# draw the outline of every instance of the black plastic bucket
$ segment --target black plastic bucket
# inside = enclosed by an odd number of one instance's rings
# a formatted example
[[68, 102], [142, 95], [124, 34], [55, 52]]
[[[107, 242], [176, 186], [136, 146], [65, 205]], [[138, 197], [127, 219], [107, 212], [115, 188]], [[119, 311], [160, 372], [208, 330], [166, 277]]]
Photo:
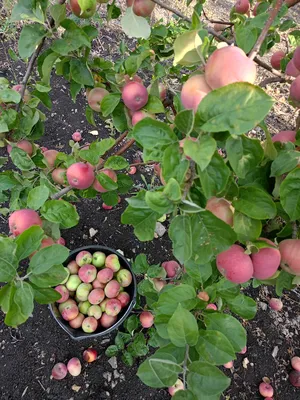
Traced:
[[131, 284], [126, 288], [126, 292], [130, 295], [131, 300], [128, 306], [122, 310], [118, 316], [118, 320], [114, 325], [107, 329], [103, 330], [100, 328], [96, 331], [92, 333], [86, 333], [81, 329], [75, 329], [70, 326], [69, 323], [62, 318], [55, 303], [49, 305], [51, 313], [56, 321], [61, 327], [64, 331], [68, 333], [74, 340], [79, 340], [88, 339], [106, 336], [107, 335], [118, 329], [129, 316], [136, 303], [136, 299], [137, 285], [135, 276], [127, 259], [121, 254], [117, 251], [107, 247], [95, 245], [79, 248], [71, 251], [69, 256], [65, 263], [65, 267], [71, 261], [75, 259], [78, 253], [84, 250], [93, 253], [97, 251], [101, 251], [107, 255], [112, 254], [116, 254], [119, 258], [122, 269], [123, 268], [130, 270], [133, 278]]

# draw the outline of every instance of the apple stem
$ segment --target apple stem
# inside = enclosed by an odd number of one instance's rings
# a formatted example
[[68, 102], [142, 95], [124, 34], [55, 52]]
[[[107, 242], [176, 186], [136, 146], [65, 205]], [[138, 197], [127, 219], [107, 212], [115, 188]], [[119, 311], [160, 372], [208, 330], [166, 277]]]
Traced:
[[189, 357], [189, 345], [186, 345], [185, 358], [184, 357], [183, 372], [183, 379], [184, 391], [186, 388], [186, 375], [188, 368], [187, 369], [187, 364]]
[[296, 221], [295, 221], [291, 223], [292, 225], [292, 237], [293, 239], [297, 239], [298, 235], [298, 226]]

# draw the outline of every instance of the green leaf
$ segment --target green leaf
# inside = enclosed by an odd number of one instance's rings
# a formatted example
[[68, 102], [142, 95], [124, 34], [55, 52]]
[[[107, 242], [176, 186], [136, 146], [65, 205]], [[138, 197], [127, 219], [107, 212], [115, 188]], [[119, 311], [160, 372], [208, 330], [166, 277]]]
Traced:
[[236, 210], [246, 215], [251, 218], [258, 220], [267, 219], [271, 219], [275, 217], [277, 213], [276, 205], [273, 201], [271, 196], [263, 190], [257, 187], [253, 186], [244, 186], [239, 188], [239, 192], [238, 199], [234, 200], [232, 204]]
[[21, 97], [20, 93], [14, 90], [10, 89], [2, 89], [4, 90], [0, 90], [0, 101], [6, 103], [10, 103], [12, 102], [16, 104], [20, 103]]
[[288, 150], [286, 151], [281, 151], [273, 162], [271, 166], [271, 172], [270, 176], [273, 177], [279, 176], [288, 172], [289, 172], [295, 168], [296, 168], [299, 162], [300, 153], [297, 151]]
[[42, 248], [38, 252], [34, 254], [30, 261], [29, 267], [28, 271], [36, 275], [42, 274], [48, 271], [52, 266], [56, 265], [61, 264], [68, 258], [69, 254], [69, 250], [64, 246], [57, 244], [55, 244], [50, 246]]
[[208, 198], [215, 196], [222, 193], [225, 189], [229, 180], [231, 173], [230, 169], [228, 168], [223, 159], [218, 153], [215, 153], [206, 169], [203, 171], [199, 171], [199, 176], [201, 184], [205, 197]]
[[183, 266], [185, 266], [186, 272], [192, 279], [203, 284], [205, 282], [211, 277], [212, 273], [212, 267], [210, 263], [204, 264], [200, 264], [200, 262], [196, 262], [192, 260], [190, 260]]
[[131, 335], [133, 335], [133, 332], [137, 329], [139, 325], [139, 321], [137, 316], [136, 315], [132, 315], [125, 321], [124, 326]]
[[115, 170], [119, 170], [126, 169], [129, 165], [128, 161], [123, 157], [119, 156], [110, 156], [105, 163], [105, 167], [108, 168]]
[[25, 259], [40, 247], [43, 238], [45, 234], [43, 230], [40, 226], [35, 225], [29, 228], [22, 233], [16, 238], [15, 242], [17, 246], [16, 252], [16, 256], [19, 261]]
[[256, 220], [249, 217], [237, 211], [235, 211], [233, 217], [233, 219], [234, 223], [233, 228], [237, 235], [239, 241], [243, 242], [256, 240], [260, 236], [262, 229], [262, 224], [260, 220]]
[[41, 73], [42, 80], [45, 84], [49, 84], [50, 82], [50, 80], [52, 69], [58, 57], [58, 54], [53, 52], [50, 52], [45, 58], [41, 67], [41, 69], [42, 75]]
[[[208, 363], [197, 361], [190, 364], [188, 368], [189, 372], [187, 376], [187, 381], [189, 389], [194, 393], [200, 394], [204, 396], [209, 396], [218, 395], [222, 393], [230, 384], [230, 379], [223, 374], [218, 368]], [[198, 397], [199, 399], [202, 397]]]
[[121, 98], [121, 95], [117, 93], [113, 93], [105, 96], [101, 102], [101, 111], [103, 115], [103, 117], [106, 117], [113, 112], [119, 103]]
[[34, 295], [34, 299], [37, 303], [42, 304], [50, 304], [54, 302], [55, 302], [61, 298], [61, 295], [55, 290], [51, 288], [40, 288], [32, 284], [31, 285], [33, 288]]
[[202, 62], [203, 57], [201, 57], [200, 48], [202, 44], [202, 40], [198, 34], [198, 30], [194, 30], [192, 31], [188, 31], [178, 36], [177, 37], [174, 43], [174, 65], [192, 66], [198, 64]]
[[72, 58], [70, 62], [70, 73], [73, 80], [78, 83], [87, 86], [94, 86], [94, 79], [92, 74], [86, 62], [86, 61], [81, 60], [74, 58]]
[[[169, 354], [173, 356], [176, 360], [178, 364], [182, 364], [184, 360], [186, 351], [186, 348], [176, 346], [171, 343], [167, 343], [169, 344], [164, 345], [157, 350], [155, 354], [157, 356], [161, 353], [165, 354]], [[168, 317], [169, 319], [171, 318], [169, 317]]]
[[10, 132], [9, 131], [9, 129], [7, 123], [4, 121], [2, 116], [0, 116], [0, 133]]
[[133, 264], [132, 265], [132, 269], [135, 274], [145, 274], [147, 271], [149, 267], [149, 265], [147, 261], [147, 258], [145, 254], [139, 254], [135, 259]]
[[177, 216], [173, 219], [169, 228], [169, 236], [173, 243], [173, 251], [175, 256], [180, 262], [184, 263], [189, 260], [192, 256], [193, 252], [192, 233], [192, 229], [190, 217], [181, 215], [183, 216]]
[[184, 153], [188, 156], [199, 165], [201, 171], [204, 171], [210, 163], [215, 152], [217, 147], [217, 143], [211, 136], [207, 135], [202, 135], [198, 140], [194, 141], [188, 138], [184, 141]]
[[118, 347], [115, 345], [110, 345], [105, 351], [105, 355], [108, 357], [112, 357], [117, 355], [119, 351]]
[[41, 24], [37, 23], [32, 24], [23, 26], [18, 43], [18, 51], [21, 58], [25, 59], [30, 57], [34, 52], [36, 48], [40, 43], [47, 33], [47, 31]]
[[66, 17], [66, 5], [64, 4], [55, 4], [50, 7], [50, 14], [52, 17], [54, 19], [56, 28], [58, 28], [60, 24]]
[[127, 118], [126, 118], [124, 105], [123, 103], [119, 103], [112, 113], [112, 118], [114, 127], [120, 132], [123, 132], [128, 129], [128, 127]]
[[133, 76], [138, 70], [145, 59], [151, 55], [150, 51], [148, 50], [146, 50], [139, 54], [135, 54], [130, 56], [125, 60], [124, 65], [126, 72], [128, 75]]
[[240, 287], [239, 285], [229, 281], [225, 278], [221, 278], [216, 285], [217, 294], [225, 300], [230, 299], [237, 296], [240, 292]]
[[18, 116], [16, 110], [8, 108], [5, 112], [2, 112], [1, 119], [3, 119], [3, 121], [5, 121], [9, 129], [13, 129], [17, 126]]
[[[156, 330], [159, 336], [164, 339], [167, 340], [169, 340], [169, 336], [167, 328], [169, 320], [170, 320], [171, 316], [172, 315], [170, 315], [159, 314], [155, 316], [155, 322], [154, 320]], [[175, 347], [173, 344], [171, 345], [174, 347]], [[156, 307], [156, 303], [154, 303], [155, 305]], [[177, 349], [179, 348], [177, 347], [176, 347]], [[172, 353], [171, 353], [172, 355], [174, 354]]]
[[129, 192], [133, 185], [133, 181], [132, 180], [128, 175], [124, 174], [118, 174], [117, 176], [118, 192], [121, 194], [125, 194]]
[[20, 287], [17, 288], [15, 293], [14, 296], [14, 301], [17, 306], [20, 310], [20, 311], [24, 316], [28, 317], [32, 314], [34, 307], [34, 293], [32, 288], [30, 284], [26, 282], [22, 282]]
[[[122, 337], [121, 332], [118, 332], [115, 338], [115, 344], [118, 348], [118, 350], [123, 350], [125, 348], [125, 344]], [[129, 336], [129, 342], [131, 339], [131, 335], [129, 334], [125, 334]]]
[[260, 122], [261, 122], [268, 113], [273, 105], [273, 101], [271, 97], [267, 95], [263, 89], [248, 83], [241, 82], [231, 84], [211, 92], [201, 101], [197, 113], [199, 120], [201, 130], [208, 132], [223, 132], [227, 131], [231, 134], [240, 135], [254, 128]]
[[72, 80], [70, 83], [70, 91], [72, 98], [72, 99], [75, 104], [77, 96], [79, 94], [82, 87], [82, 85], [77, 83]]
[[133, 11], [132, 7], [127, 7], [126, 11], [121, 20], [121, 25], [123, 30], [125, 34], [131, 38], [133, 37], [136, 38], [142, 38], [146, 39], [150, 36], [151, 32], [151, 30], [148, 22], [145, 18], [138, 16], [135, 15]]
[[112, 19], [118, 19], [122, 12], [121, 12], [120, 8], [115, 5], [114, 2], [112, 4], [108, 4], [107, 7], [107, 15], [106, 17], [108, 22]]
[[147, 272], [147, 276], [150, 278], [166, 278], [166, 270], [159, 264], [155, 265], [151, 265], [148, 269]]
[[230, 361], [236, 359], [235, 352], [230, 342], [224, 334], [218, 331], [210, 330], [199, 330], [199, 339], [197, 344], [196, 349], [200, 356], [201, 360], [205, 361], [211, 364], [217, 365], [221, 365], [225, 364]]
[[89, 162], [93, 165], [97, 165], [99, 162], [99, 158], [107, 152], [115, 143], [115, 139], [111, 138], [105, 138], [107, 139], [103, 139], [100, 141], [96, 141], [91, 144], [88, 150], [81, 150], [79, 153], [80, 158], [81, 158]]
[[8, 171], [0, 173], [0, 191], [11, 189], [21, 183], [15, 178], [15, 177], [12, 171]]
[[180, 131], [186, 135], [189, 135], [193, 129], [195, 119], [193, 110], [182, 110], [176, 115], [175, 120], [175, 124], [179, 131]]
[[15, 21], [25, 20], [36, 21], [42, 23], [44, 23], [45, 18], [44, 13], [47, 7], [47, 2], [44, 0], [37, 1], [35, 0], [19, 0], [15, 6], [14, 6], [10, 20], [14, 22]]
[[261, 122], [259, 126], [262, 128], [265, 133], [266, 139], [266, 140], [263, 146], [264, 148], [265, 155], [268, 159], [273, 160], [275, 160], [277, 156], [278, 153], [274, 144], [272, 140], [272, 137], [268, 129], [268, 128], [264, 122]]
[[135, 234], [140, 241], [145, 241], [154, 239], [154, 233], [156, 225], [156, 221], [162, 216], [151, 209], [148, 205], [145, 200], [145, 194], [146, 192], [142, 190], [136, 196], [126, 199], [129, 205], [124, 212], [121, 217], [121, 223], [126, 224], [133, 225]]
[[189, 160], [182, 160], [182, 155], [179, 150], [179, 143], [177, 142], [167, 147], [164, 152], [163, 157], [162, 168], [162, 172], [163, 178], [167, 181], [172, 178], [176, 179], [177, 183], [178, 181], [181, 186], [184, 183], [189, 166]]
[[154, 114], [159, 113], [164, 113], [165, 111], [165, 109], [162, 102], [159, 98], [155, 96], [149, 95], [148, 101], [144, 108], [145, 109], [150, 113]]
[[8, 312], [10, 307], [11, 299], [13, 297], [15, 290], [15, 286], [13, 282], [10, 283], [5, 285], [0, 288], [0, 306], [3, 313], [7, 313]]
[[146, 344], [146, 340], [144, 335], [141, 331], [140, 333], [138, 333], [134, 339], [134, 340], [127, 348], [134, 357], [142, 357], [148, 354], [149, 350], [148, 346]]
[[118, 187], [117, 183], [112, 179], [104, 173], [100, 171], [100, 174], [97, 175], [96, 178], [99, 182], [104, 188], [105, 189], [109, 191], [116, 190]]
[[32, 274], [29, 275], [29, 279], [31, 283], [40, 288], [47, 288], [56, 286], [60, 284], [67, 278], [68, 274], [67, 270], [62, 266], [64, 265], [55, 265], [49, 269], [45, 272], [41, 274], [38, 275]]
[[132, 366], [134, 362], [133, 356], [127, 351], [123, 351], [121, 358], [125, 365]]
[[11, 239], [4, 237], [0, 237], [0, 282], [8, 282], [12, 280], [16, 276], [16, 272], [18, 267], [18, 260], [16, 254], [17, 249], [17, 245]]
[[156, 388], [161, 388], [170, 386], [174, 385], [178, 377], [178, 373], [183, 369], [177, 364], [176, 359], [172, 355], [168, 354], [160, 353], [156, 356], [156, 352], [155, 354], [142, 363], [139, 368], [137, 374], [141, 381], [148, 386]]
[[[22, 314], [21, 308], [17, 305], [14, 299], [14, 295], [13, 293], [10, 300], [9, 309], [5, 317], [4, 323], [8, 326], [14, 327], [15, 328], [23, 323], [28, 319], [27, 315]], [[16, 288], [14, 288], [14, 291], [16, 291]]]
[[[73, 21], [69, 19], [65, 19], [61, 24], [65, 31], [61, 39], [57, 39], [52, 42], [51, 48], [54, 52], [59, 54], [63, 56], [66, 56], [73, 51], [75, 51], [84, 46], [90, 48], [91, 46], [90, 40], [86, 33]], [[72, 60], [76, 60], [73, 57]], [[89, 86], [94, 86], [93, 84]], [[76, 65], [76, 62], [73, 64]]]
[[255, 301], [249, 297], [242, 294], [239, 294], [239, 295], [232, 298], [226, 298], [226, 302], [228, 303], [230, 310], [244, 319], [252, 319], [255, 317], [257, 310], [257, 306]]
[[45, 92], [40, 92], [37, 90], [33, 90], [31, 94], [37, 98], [49, 109], [53, 108], [52, 107], [52, 104], [51, 99], [49, 94]]
[[154, 307], [157, 314], [173, 315], [178, 306], [179, 301], [183, 308], [188, 310], [193, 309], [196, 303], [196, 294], [195, 290], [192, 286], [185, 284], [181, 284], [170, 288], [168, 290], [161, 293], [157, 302]]
[[17, 147], [13, 147], [12, 152], [11, 150], [10, 156], [12, 161], [15, 165], [18, 168], [23, 171], [28, 171], [36, 167], [35, 166], [35, 165], [28, 154], [23, 150]]
[[236, 175], [241, 178], [245, 178], [248, 171], [256, 167], [262, 161], [264, 156], [264, 152], [260, 141], [256, 139], [251, 139], [244, 135], [237, 137], [229, 137], [226, 142], [226, 150], [229, 162]]
[[146, 202], [149, 207], [154, 211], [161, 215], [170, 213], [173, 211], [174, 207], [173, 203], [165, 196], [163, 192], [159, 191], [152, 191], [154, 192], [147, 191], [145, 197]]
[[284, 288], [285, 289], [291, 290], [293, 286], [293, 280], [295, 277], [287, 272], [283, 270], [281, 270], [279, 275], [276, 280], [276, 293], [278, 296], [282, 296]]
[[246, 332], [245, 330], [238, 320], [231, 316], [226, 314], [216, 313], [206, 313], [204, 319], [205, 324], [208, 330], [218, 331], [224, 334], [230, 342], [235, 352], [240, 352], [246, 345]]
[[34, 188], [29, 191], [27, 201], [27, 207], [34, 210], [38, 210], [45, 203], [49, 196], [49, 189], [45, 186], [38, 186]]
[[115, 206], [117, 205], [119, 201], [119, 197], [116, 191], [108, 191], [110, 192], [102, 193], [101, 192], [101, 196], [105, 204], [109, 206]]
[[79, 216], [76, 210], [73, 205], [63, 200], [48, 200], [42, 207], [40, 211], [43, 218], [44, 218], [51, 222], [58, 223], [62, 229], [67, 229], [77, 225], [79, 221]]
[[163, 193], [168, 199], [174, 202], [178, 202], [180, 201], [182, 196], [181, 189], [179, 184], [174, 178], [170, 178], [164, 188]]
[[193, 314], [182, 307], [180, 303], [168, 323], [168, 327], [167, 327], [170, 340], [175, 346], [180, 347], [185, 347], [186, 345], [195, 346], [198, 340], [198, 327], [197, 322]]
[[162, 160], [163, 155], [163, 151], [170, 145], [177, 141], [177, 137], [167, 124], [150, 118], [145, 118], [135, 125], [133, 130], [132, 135], [141, 146], [145, 149], [151, 151], [146, 157], [144, 154], [144, 160], [147, 161], [151, 159], [155, 155], [154, 161], [158, 161]]
[[53, 223], [49, 221], [44, 220], [43, 223], [43, 229], [45, 233], [47, 236], [51, 236], [54, 240], [58, 240], [61, 236], [61, 234], [58, 223]]
[[42, 82], [38, 83], [37, 81], [36, 85], [36, 89], [40, 92], [45, 92], [47, 93], [51, 91], [51, 87], [47, 85], [46, 85]]
[[300, 193], [299, 189], [300, 179], [300, 169], [296, 168], [295, 170], [291, 171], [280, 185], [280, 200], [283, 207], [291, 219], [293, 221], [294, 221], [300, 218]]
[[190, 390], [180, 390], [176, 392], [172, 400], [197, 400], [197, 399], [194, 395]]
[[252, 28], [247, 24], [242, 24], [238, 25], [238, 23], [235, 27], [236, 39], [238, 47], [239, 47], [244, 50], [246, 54], [250, 52], [254, 45], [257, 39], [259, 34], [259, 30], [256, 28]]
[[191, 257], [200, 259], [202, 264], [209, 262], [213, 255], [216, 255], [230, 247], [236, 240], [236, 235], [229, 225], [216, 217], [210, 211], [204, 211], [199, 213], [186, 216], [177, 216], [173, 219], [169, 229], [169, 235], [173, 243], [173, 251], [176, 258], [182, 263], [186, 263]]

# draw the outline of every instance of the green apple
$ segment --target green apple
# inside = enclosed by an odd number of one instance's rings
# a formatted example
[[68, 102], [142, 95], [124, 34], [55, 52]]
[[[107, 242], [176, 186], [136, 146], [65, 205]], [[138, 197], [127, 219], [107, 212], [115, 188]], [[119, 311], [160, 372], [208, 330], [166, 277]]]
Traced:
[[85, 19], [90, 18], [94, 15], [96, 10], [97, 2], [96, 0], [70, 0], [70, 6], [72, 11], [77, 17]]
[[105, 265], [106, 255], [102, 252], [95, 252], [93, 255], [93, 257], [92, 264], [98, 268], [100, 268], [104, 266]]

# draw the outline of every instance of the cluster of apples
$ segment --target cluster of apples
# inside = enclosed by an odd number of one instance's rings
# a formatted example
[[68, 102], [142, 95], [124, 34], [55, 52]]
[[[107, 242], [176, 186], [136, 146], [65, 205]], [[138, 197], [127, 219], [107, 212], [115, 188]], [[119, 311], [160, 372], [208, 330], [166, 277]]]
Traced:
[[[80, 1], [76, 0], [70, 0], [68, 6], [68, 7], [73, 14], [80, 18], [85, 19], [91, 18], [96, 12], [97, 4], [103, 4], [108, 2], [110, 0], [85, 0], [85, 2]], [[133, 12], [138, 16], [146, 17], [150, 16], [155, 7], [155, 3], [150, 0], [126, 0], [127, 7], [133, 7]], [[85, 8], [84, 10], [80, 4], [84, 4]]]
[[253, 277], [260, 280], [268, 279], [276, 276], [277, 271], [279, 267], [293, 275], [300, 276], [300, 239], [287, 239], [280, 242], [278, 247], [271, 241], [265, 238], [258, 238], [262, 241], [274, 247], [267, 247], [259, 249], [258, 252], [250, 255], [246, 254], [244, 248], [241, 246], [236, 244], [232, 245], [229, 249], [219, 254], [216, 259], [217, 267], [222, 275], [223, 275], [230, 281], [239, 284], [244, 283]]
[[[235, 5], [234, 8], [236, 12], [242, 14], [247, 14], [249, 17], [250, 15], [250, 9], [251, 5], [249, 0], [238, 0]], [[253, 15], [255, 16], [257, 15], [258, 7], [261, 3], [261, 0], [260, 0], [256, 2], [252, 11]], [[295, 0], [286, 0], [284, 1], [287, 6], [292, 6], [296, 4]]]
[[254, 62], [248, 58], [243, 50], [235, 46], [229, 46], [216, 49], [209, 57], [205, 67], [205, 73], [191, 76], [184, 84], [181, 93], [181, 99], [182, 103], [186, 109], [191, 109], [196, 112], [200, 103], [207, 94], [214, 90], [236, 82], [245, 82], [254, 83], [256, 76], [256, 66]]
[[92, 254], [87, 251], [82, 251], [77, 254], [76, 259], [68, 263], [67, 268], [70, 273], [68, 280], [63, 284], [58, 285], [55, 289], [62, 297], [57, 301], [60, 314], [65, 321], [68, 321], [70, 326], [75, 329], [81, 329], [87, 333], [94, 333], [98, 328], [107, 329], [116, 323], [120, 312], [127, 307], [131, 300], [130, 295], [123, 289], [130, 285], [132, 281], [132, 275], [129, 270], [122, 268], [117, 254], [110, 254], [106, 256], [103, 252], [98, 251]]
[[[143, 83], [143, 80], [137, 75], [130, 77], [129, 75], [125, 75], [121, 85], [122, 95], [122, 99], [126, 107], [128, 114], [131, 119], [132, 126], [135, 126], [138, 122], [147, 117], [155, 119], [154, 115], [142, 110], [143, 107], [147, 104], [149, 97], [149, 93], [151, 89], [151, 85], [146, 88]], [[94, 111], [99, 112], [101, 111], [101, 101], [110, 93], [104, 88], [100, 87], [96, 87], [90, 90], [88, 89], [86, 93], [88, 104]], [[167, 93], [166, 88], [162, 83], [159, 83], [159, 93], [161, 101], [164, 101]]]
[[[8, 220], [10, 232], [13, 238], [18, 236], [26, 230], [33, 226], [38, 226], [43, 227], [43, 221], [39, 215], [35, 210], [27, 209], [21, 209], [13, 212], [10, 216]], [[65, 239], [61, 237], [55, 241], [52, 238], [45, 235], [46, 236], [42, 239], [40, 249], [50, 246], [54, 244], [59, 244], [63, 246], [66, 244]], [[34, 252], [30, 257], [36, 253]]]
[[[52, 370], [51, 377], [56, 380], [61, 380], [65, 378], [69, 371], [69, 374], [75, 377], [81, 374], [82, 366], [80, 360], [76, 357], [72, 357], [68, 362], [67, 365], [61, 362], [60, 362], [56, 364], [55, 365]], [[83, 360], [89, 363], [93, 362], [97, 359], [97, 355], [98, 355], [96, 350], [92, 348], [89, 348], [83, 352]]]
[[[108, 191], [100, 184], [95, 175], [95, 169], [97, 168], [89, 163], [80, 162], [80, 161], [73, 164], [67, 168], [61, 166], [55, 167], [56, 160], [59, 152], [57, 150], [49, 149], [42, 147], [41, 150], [43, 154], [45, 163], [48, 166], [44, 168], [49, 172], [51, 172], [51, 176], [54, 182], [65, 187], [67, 182], [72, 187], [81, 190], [87, 189], [92, 186], [98, 193], [104, 193]], [[18, 142], [9, 144], [7, 146], [7, 151], [9, 155], [12, 150], [12, 146], [19, 148], [26, 152], [31, 157], [34, 152], [34, 145], [28, 140], [25, 139]], [[115, 182], [117, 182], [117, 175], [114, 170], [107, 168], [103, 168], [96, 172], [99, 174], [103, 173]], [[80, 132], [77, 131], [72, 134], [72, 139], [77, 142], [83, 139]], [[128, 173], [132, 174], [136, 173], [136, 167], [131, 167]], [[110, 209], [113, 207], [103, 204], [103, 209]], [[86, 144], [85, 149], [89, 149], [89, 144]], [[119, 197], [119, 203], [121, 200]]]
[[[288, 63], [286, 67], [286, 75], [297, 78], [292, 82], [290, 89], [290, 97], [293, 102], [298, 106], [300, 105], [300, 46], [298, 46], [295, 51], [292, 58]], [[281, 60], [286, 57], [286, 53], [281, 50], [275, 52], [272, 56], [270, 60], [272, 67], [277, 70], [281, 70]]]

